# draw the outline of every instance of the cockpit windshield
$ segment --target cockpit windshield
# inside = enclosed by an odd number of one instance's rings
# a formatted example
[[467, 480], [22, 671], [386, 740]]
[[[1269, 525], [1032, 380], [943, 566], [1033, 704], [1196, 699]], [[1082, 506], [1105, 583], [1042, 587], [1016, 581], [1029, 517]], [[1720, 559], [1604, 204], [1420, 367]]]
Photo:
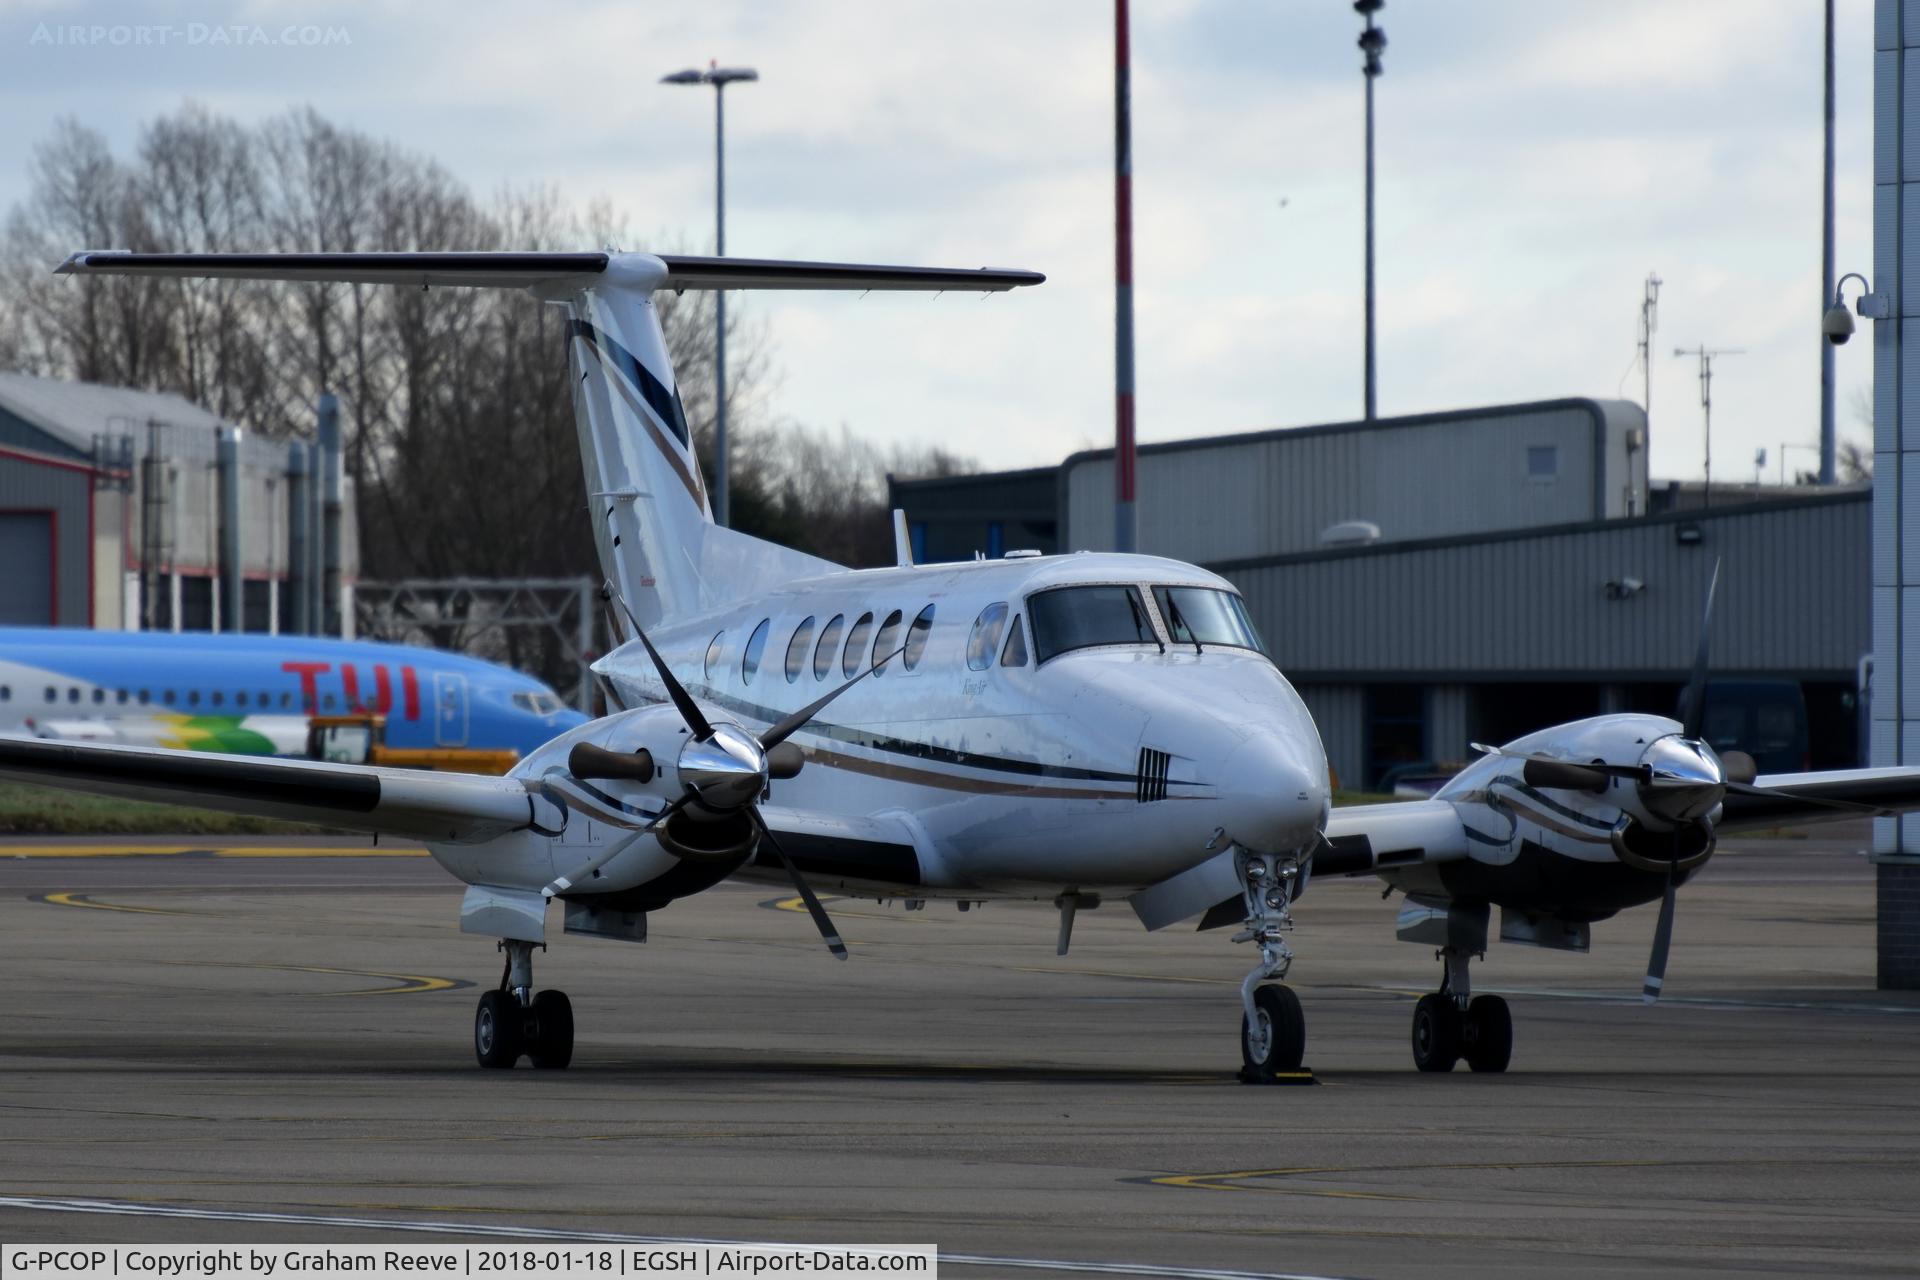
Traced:
[[564, 709], [565, 705], [558, 696], [550, 692], [523, 692], [512, 694], [512, 702], [521, 709], [543, 716], [552, 714]]
[[1029, 611], [1038, 661], [1044, 663], [1056, 655], [1072, 650], [1105, 645], [1159, 644], [1138, 589], [1122, 585], [1092, 585], [1051, 589], [1029, 597]]
[[1265, 654], [1265, 647], [1248, 616], [1242, 599], [1234, 593], [1213, 588], [1156, 586], [1153, 591], [1172, 640], [1177, 644], [1217, 645], [1250, 649]]

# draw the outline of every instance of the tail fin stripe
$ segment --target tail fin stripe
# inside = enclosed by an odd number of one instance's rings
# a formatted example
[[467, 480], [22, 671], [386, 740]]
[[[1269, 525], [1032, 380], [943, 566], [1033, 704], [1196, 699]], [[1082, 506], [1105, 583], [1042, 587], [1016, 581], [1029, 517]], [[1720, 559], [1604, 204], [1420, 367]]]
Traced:
[[[689, 466], [680, 450], [673, 447], [655, 420], [656, 414], [670, 429], [677, 418], [680, 431], [685, 432], [685, 418], [679, 411], [679, 401], [625, 347], [590, 323], [576, 319], [572, 323], [572, 333], [594, 351], [601, 361], [622, 373], [624, 377], [608, 379], [619, 390], [639, 421], [646, 427], [656, 447], [665, 458], [696, 504], [704, 505], [705, 497], [699, 477]], [[662, 398], [674, 413], [662, 414], [658, 406]]]

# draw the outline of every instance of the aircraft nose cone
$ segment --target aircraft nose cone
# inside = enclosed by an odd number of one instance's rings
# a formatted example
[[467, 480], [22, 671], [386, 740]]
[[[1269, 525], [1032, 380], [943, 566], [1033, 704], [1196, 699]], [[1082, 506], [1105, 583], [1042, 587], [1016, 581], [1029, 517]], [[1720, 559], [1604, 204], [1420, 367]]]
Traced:
[[1281, 736], [1256, 732], [1230, 749], [1221, 757], [1215, 792], [1219, 813], [1215, 821], [1237, 845], [1263, 852], [1288, 852], [1314, 842], [1324, 827], [1331, 796], [1323, 758], [1307, 753], [1300, 745]]
[[1706, 815], [1723, 798], [1726, 781], [1725, 770], [1717, 756], [1705, 742], [1674, 735], [1658, 739], [1648, 746], [1641, 763], [1648, 768], [1648, 779], [1639, 787], [1642, 800], [1650, 812], [1677, 822], [1691, 821]]

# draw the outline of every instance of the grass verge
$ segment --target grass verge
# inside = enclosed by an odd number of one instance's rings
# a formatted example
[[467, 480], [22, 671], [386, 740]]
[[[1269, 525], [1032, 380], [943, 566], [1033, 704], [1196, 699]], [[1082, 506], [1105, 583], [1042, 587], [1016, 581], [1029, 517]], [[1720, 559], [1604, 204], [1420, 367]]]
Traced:
[[137, 802], [22, 784], [0, 783], [0, 834], [65, 835], [106, 834], [129, 835], [308, 835], [329, 832], [323, 827], [200, 809]]

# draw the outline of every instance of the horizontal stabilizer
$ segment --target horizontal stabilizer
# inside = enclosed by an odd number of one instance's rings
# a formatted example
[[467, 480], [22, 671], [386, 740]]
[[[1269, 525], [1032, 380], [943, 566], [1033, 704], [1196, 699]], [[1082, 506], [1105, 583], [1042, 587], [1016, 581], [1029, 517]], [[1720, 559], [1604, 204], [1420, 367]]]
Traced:
[[165, 277], [218, 278], [419, 285], [520, 288], [552, 281], [588, 281], [606, 271], [610, 255], [603, 252], [562, 253], [464, 252], [286, 253], [173, 254], [91, 250], [74, 253], [56, 269], [56, 274], [107, 274]]
[[1042, 273], [1013, 269], [972, 269], [827, 263], [780, 260], [659, 255], [669, 270], [665, 287], [675, 289], [840, 290], [1002, 291], [1044, 282]]
[[[643, 282], [643, 287], [690, 289], [1000, 291], [1043, 282], [1041, 273], [1008, 269], [970, 269], [592, 252], [432, 252], [175, 254], [88, 249], [73, 254], [55, 269], [56, 274], [211, 278], [511, 288], [545, 285], [589, 286], [602, 279]], [[633, 270], [614, 273], [608, 268], [623, 265]]]
[[165, 804], [186, 804], [270, 818], [450, 842], [481, 840], [531, 825], [534, 804], [520, 779], [129, 746], [54, 742], [0, 735], [0, 777], [90, 793]]

